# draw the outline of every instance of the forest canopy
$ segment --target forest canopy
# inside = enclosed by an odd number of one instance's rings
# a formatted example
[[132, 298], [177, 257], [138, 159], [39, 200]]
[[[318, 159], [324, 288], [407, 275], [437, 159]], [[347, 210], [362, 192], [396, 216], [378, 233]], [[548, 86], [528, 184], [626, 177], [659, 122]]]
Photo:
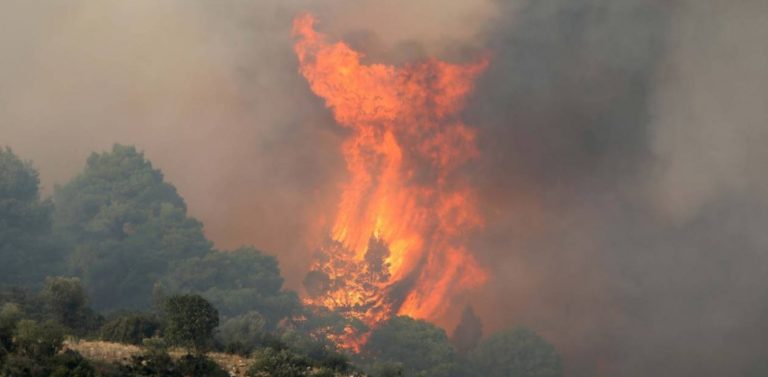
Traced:
[[[350, 353], [333, 342], [350, 326], [365, 327], [327, 309], [303, 305], [296, 293], [285, 289], [277, 258], [247, 245], [232, 251], [217, 251], [203, 233], [203, 223], [188, 215], [185, 201], [164, 175], [133, 146], [115, 145], [110, 151], [91, 154], [82, 172], [65, 184], [55, 187], [52, 198], [42, 198], [37, 170], [8, 148], [0, 149], [0, 359], [0, 376], [139, 376], [228, 375], [207, 355], [210, 350], [250, 357], [248, 376], [418, 376], [439, 377], [484, 376], [557, 377], [562, 375], [559, 356], [553, 347], [529, 329], [498, 333], [479, 343], [483, 326], [469, 307], [451, 339], [442, 329], [426, 321], [397, 316], [372, 329], [367, 342], [359, 353]], [[72, 337], [139, 345], [143, 352], [112, 366], [88, 359], [66, 346]], [[188, 353], [179, 359], [168, 355], [171, 346], [179, 346]]]

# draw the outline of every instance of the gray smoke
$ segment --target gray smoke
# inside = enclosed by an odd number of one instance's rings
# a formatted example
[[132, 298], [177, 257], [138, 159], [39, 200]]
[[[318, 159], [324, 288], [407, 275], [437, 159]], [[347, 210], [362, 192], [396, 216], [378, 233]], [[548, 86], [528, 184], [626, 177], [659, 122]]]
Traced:
[[494, 54], [493, 65], [478, 89], [468, 116], [482, 131], [483, 168], [477, 173], [490, 214], [489, 227], [476, 244], [487, 264], [494, 266], [496, 279], [475, 300], [489, 326], [496, 329], [514, 321], [528, 324], [556, 341], [565, 354], [567, 374], [574, 376], [683, 376], [762, 375], [766, 373], [768, 306], [766, 263], [768, 259], [768, 239], [761, 230], [768, 225], [765, 166], [768, 161], [763, 145], [768, 139], [768, 113], [766, 97], [768, 50], [763, 42], [768, 35], [768, 5], [763, 2], [584, 0], [501, 4], [499, 19], [513, 21], [493, 23], [485, 36]]
[[362, 34], [373, 27], [383, 50], [404, 40], [426, 42], [447, 37], [466, 41], [483, 20], [484, 8], [479, 2], [464, 1], [446, 5], [437, 0], [414, 2], [402, 0], [387, 2], [338, 0], [318, 2], [308, 0], [218, 1], [155, 0], [117, 1], [45, 1], [5, 0], [0, 3], [0, 144], [8, 145], [25, 158], [35, 160], [47, 193], [80, 170], [91, 151], [109, 149], [113, 143], [136, 144], [162, 170], [187, 200], [191, 212], [206, 224], [206, 232], [221, 249], [251, 244], [279, 255], [290, 286], [298, 289], [307, 267], [308, 239], [319, 239], [323, 221], [332, 216], [344, 165], [337, 148], [343, 136], [318, 98], [313, 95], [300, 75], [292, 48], [291, 21], [298, 12], [311, 11], [319, 16], [323, 30], [339, 36]]
[[291, 18], [302, 10], [318, 14], [319, 28], [365, 52], [368, 60], [397, 63], [432, 55], [453, 60], [471, 60], [489, 51], [492, 65], [480, 80], [466, 111], [467, 122], [479, 129], [481, 157], [466, 173], [475, 181], [488, 226], [474, 238], [472, 248], [493, 277], [486, 287], [457, 302], [446, 321], [455, 323], [466, 303], [473, 304], [487, 332], [518, 324], [533, 326], [563, 352], [568, 376], [755, 376], [768, 374], [768, 293], [768, 238], [763, 230], [768, 224], [768, 153], [764, 147], [768, 138], [768, 5], [764, 1], [660, 0], [361, 1], [345, 0], [181, 1], [48, 1], [7, 0], [0, 3], [0, 142], [37, 163], [47, 190], [76, 174], [90, 151], [107, 149], [114, 142], [138, 145], [175, 185], [221, 249], [250, 243], [277, 255], [290, 286], [299, 289], [306, 272], [310, 239], [318, 239], [333, 211], [344, 169], [338, 147], [344, 135], [298, 73], [290, 33]]

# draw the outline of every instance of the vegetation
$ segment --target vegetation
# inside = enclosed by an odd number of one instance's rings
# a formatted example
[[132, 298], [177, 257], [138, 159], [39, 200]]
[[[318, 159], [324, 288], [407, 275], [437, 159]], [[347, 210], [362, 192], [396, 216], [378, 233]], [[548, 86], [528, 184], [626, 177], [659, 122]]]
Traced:
[[46, 279], [44, 288], [42, 292], [42, 296], [48, 312], [51, 318], [60, 324], [73, 331], [74, 334], [84, 334], [98, 327], [100, 319], [88, 305], [88, 299], [78, 278], [56, 277], [51, 277]]
[[222, 323], [218, 330], [217, 339], [219, 343], [226, 344], [226, 351], [233, 353], [244, 355], [248, 355], [255, 349], [267, 343], [270, 339], [270, 335], [265, 329], [265, 321], [261, 315], [257, 312], [250, 312], [243, 315], [231, 318]]
[[449, 376], [456, 376], [460, 375], [459, 365], [456, 361], [455, 352], [443, 330], [428, 322], [407, 317], [394, 317], [386, 323], [372, 332], [363, 352], [369, 359], [380, 363], [401, 364], [405, 375]]
[[0, 362], [0, 375], [8, 376], [41, 377], [53, 376], [62, 377], [90, 377], [95, 376], [95, 370], [91, 364], [76, 352], [69, 350], [62, 351], [64, 334], [64, 327], [50, 320], [40, 324], [32, 320], [25, 319], [17, 322], [15, 327], [12, 341], [9, 348], [11, 352], [7, 353]]
[[[70, 182], [55, 189], [53, 201], [41, 199], [37, 171], [8, 149], [0, 149], [0, 377], [92, 377], [136, 377], [229, 376], [210, 351], [224, 351], [250, 361], [238, 374], [256, 377], [424, 376], [429, 377], [477, 376], [558, 377], [562, 375], [561, 361], [555, 349], [532, 331], [522, 328], [500, 332], [482, 341], [482, 324], [470, 307], [466, 309], [450, 340], [443, 330], [427, 322], [399, 316], [374, 329], [359, 355], [347, 355], [328, 339], [328, 334], [339, 334], [349, 327], [367, 331], [363, 324], [326, 309], [303, 307], [295, 293], [284, 290], [277, 259], [248, 246], [229, 252], [215, 251], [202, 233], [202, 224], [187, 215], [185, 202], [159, 171], [134, 148], [117, 145], [111, 151], [91, 155], [83, 172]], [[109, 360], [96, 359], [85, 349], [76, 352], [77, 338], [123, 343], [132, 352]], [[170, 347], [183, 347], [184, 354]]]
[[190, 354], [193, 350], [196, 355], [203, 354], [210, 349], [213, 343], [213, 334], [215, 329], [219, 324], [219, 317], [217, 309], [199, 295], [181, 295], [172, 297], [167, 300], [165, 313], [167, 324], [165, 331], [165, 335], [173, 344], [187, 348]]
[[160, 334], [162, 327], [160, 320], [151, 315], [140, 313], [128, 313], [114, 318], [102, 326], [99, 332], [100, 337], [105, 340], [122, 343], [138, 345], [143, 343], [144, 340]]
[[62, 251], [58, 248], [51, 232], [53, 206], [51, 200], [41, 200], [38, 175], [30, 163], [21, 160], [8, 148], [0, 148], [0, 285], [9, 285], [28, 286], [39, 284], [47, 276], [57, 274], [62, 267], [63, 260]]
[[475, 371], [481, 376], [495, 377], [514, 376], [537, 377], [561, 377], [563, 373], [560, 357], [553, 347], [530, 329], [520, 328], [504, 331], [493, 335], [479, 345], [470, 355]]
[[264, 325], [270, 329], [274, 329], [279, 321], [299, 312], [300, 308], [299, 300], [295, 293], [282, 291], [283, 278], [280, 274], [276, 258], [265, 255], [252, 247], [244, 247], [230, 252], [213, 252], [200, 257], [190, 258], [179, 262], [175, 266], [161, 282], [160, 289], [165, 292], [176, 293], [197, 293], [209, 300], [220, 310], [222, 315], [229, 317], [242, 315], [252, 312], [258, 312], [264, 321]]
[[482, 323], [475, 313], [471, 306], [467, 306], [463, 312], [459, 323], [455, 328], [451, 339], [458, 353], [462, 355], [465, 355], [476, 347], [482, 338]]
[[146, 309], [150, 307], [153, 285], [167, 272], [173, 261], [202, 255], [211, 252], [211, 244], [203, 235], [201, 222], [187, 216], [186, 204], [173, 186], [164, 181], [163, 174], [132, 147], [116, 145], [111, 152], [90, 155], [83, 172], [67, 184], [56, 188], [54, 196], [56, 230], [71, 243], [72, 252], [69, 262], [73, 273], [81, 277], [96, 308], [103, 309]]

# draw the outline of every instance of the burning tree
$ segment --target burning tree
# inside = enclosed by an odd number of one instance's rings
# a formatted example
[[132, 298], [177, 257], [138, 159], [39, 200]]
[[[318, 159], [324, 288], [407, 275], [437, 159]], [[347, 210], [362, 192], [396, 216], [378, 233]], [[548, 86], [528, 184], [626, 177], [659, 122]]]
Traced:
[[[327, 238], [320, 247], [311, 271], [305, 282], [308, 294], [307, 303], [335, 309], [372, 327], [396, 314], [433, 320], [443, 314], [455, 292], [484, 283], [486, 275], [465, 246], [467, 232], [482, 225], [483, 221], [474, 204], [472, 192], [458, 173], [458, 169], [477, 156], [474, 130], [461, 121], [459, 114], [476, 78], [488, 64], [486, 60], [464, 65], [454, 64], [432, 59], [399, 67], [380, 64], [361, 64], [361, 55], [342, 42], [328, 43], [326, 36], [315, 31], [313, 16], [305, 15], [294, 20], [295, 48], [300, 64], [300, 71], [316, 94], [324, 99], [338, 123], [350, 131], [341, 151], [345, 159], [349, 178], [343, 185], [338, 209]], [[354, 341], [348, 338], [347, 345], [355, 347]]]

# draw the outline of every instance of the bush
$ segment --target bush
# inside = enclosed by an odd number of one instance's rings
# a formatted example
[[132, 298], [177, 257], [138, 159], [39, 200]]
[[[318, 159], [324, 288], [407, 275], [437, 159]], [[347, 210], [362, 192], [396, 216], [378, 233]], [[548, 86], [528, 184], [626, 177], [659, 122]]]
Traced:
[[63, 347], [64, 332], [61, 326], [54, 322], [48, 321], [40, 325], [34, 321], [30, 320], [21, 320], [18, 324], [15, 336], [14, 345], [20, 355], [36, 359], [40, 359], [53, 356]]
[[404, 374], [409, 376], [423, 374], [431, 377], [436, 376], [457, 376], [461, 374], [454, 350], [443, 330], [428, 322], [401, 316], [391, 319], [372, 332], [363, 350], [363, 356], [375, 362], [386, 363], [401, 363]]
[[480, 376], [495, 377], [515, 376], [526, 377], [561, 377], [563, 373], [560, 357], [554, 347], [548, 343], [531, 330], [522, 327], [516, 329], [499, 332], [493, 335], [479, 345], [475, 350], [470, 353], [470, 359], [474, 369]]
[[0, 373], [1, 376], [16, 377], [96, 377], [96, 371], [89, 361], [84, 358], [77, 352], [71, 350], [67, 350], [58, 354], [41, 358], [31, 357], [27, 355], [17, 354], [13, 354], [9, 355]]
[[131, 363], [120, 367], [120, 374], [125, 376], [136, 377], [181, 377], [182, 375], [170, 356], [167, 351], [167, 345], [162, 338], [154, 338], [144, 339], [144, 352], [140, 355], [135, 355], [131, 357]]
[[95, 377], [96, 373], [94, 367], [84, 358], [77, 352], [71, 350], [67, 350], [57, 355], [51, 360], [51, 377]]
[[5, 361], [0, 375], [4, 376], [25, 377], [47, 377], [48, 369], [38, 361], [28, 356], [17, 354], [9, 354]]
[[6, 303], [0, 310], [0, 350], [8, 352], [13, 350], [13, 336], [17, 326], [23, 315], [23, 313], [18, 305], [14, 303]]
[[202, 355], [186, 355], [177, 361], [177, 368], [183, 376], [210, 377], [229, 377], [229, 374], [211, 359]]
[[258, 312], [265, 321], [265, 329], [274, 330], [280, 321], [299, 312], [302, 307], [296, 293], [282, 290], [283, 282], [276, 258], [249, 247], [244, 247], [233, 251], [209, 253], [203, 256], [191, 258], [175, 263], [173, 268], [164, 276], [159, 285], [163, 291], [171, 293], [198, 293], [214, 304], [223, 316], [231, 317], [243, 315], [249, 312]]
[[167, 301], [165, 314], [167, 322], [165, 332], [167, 338], [173, 344], [184, 347], [189, 351], [193, 351], [198, 354], [203, 354], [210, 348], [213, 342], [213, 332], [219, 323], [218, 311], [207, 301], [199, 295], [178, 295], [170, 297]]
[[301, 355], [299, 355], [288, 349], [278, 350], [271, 348], [265, 348], [256, 352], [254, 356], [255, 360], [248, 370], [247, 376], [252, 377], [304, 377], [309, 375], [312, 365], [309, 359]]
[[145, 339], [158, 335], [161, 329], [161, 324], [159, 320], [151, 316], [143, 314], [126, 314], [111, 320], [101, 327], [100, 336], [102, 339], [115, 342], [139, 345]]
[[58, 277], [50, 277], [45, 280], [45, 285], [41, 293], [49, 317], [55, 321], [81, 335], [98, 328], [99, 317], [90, 309], [85, 292], [78, 278]]
[[377, 362], [372, 365], [370, 369], [370, 373], [372, 377], [403, 377], [403, 367], [401, 363], [385, 362], [386, 363]]
[[246, 356], [252, 352], [255, 348], [264, 344], [267, 334], [264, 330], [265, 322], [264, 318], [257, 312], [250, 312], [246, 314], [226, 320], [218, 329], [217, 340], [224, 345], [225, 352], [238, 354]]

